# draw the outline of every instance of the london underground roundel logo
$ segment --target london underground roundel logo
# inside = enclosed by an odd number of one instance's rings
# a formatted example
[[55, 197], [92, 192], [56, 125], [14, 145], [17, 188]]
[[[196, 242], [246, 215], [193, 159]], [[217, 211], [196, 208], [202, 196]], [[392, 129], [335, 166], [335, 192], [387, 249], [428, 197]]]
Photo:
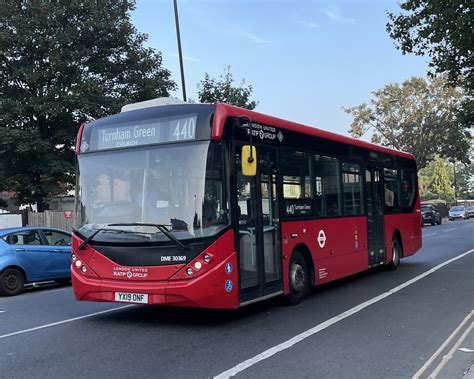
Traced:
[[326, 236], [324, 230], [320, 229], [318, 235], [317, 240], [320, 247], [321, 248], [323, 248], [325, 246], [326, 240]]

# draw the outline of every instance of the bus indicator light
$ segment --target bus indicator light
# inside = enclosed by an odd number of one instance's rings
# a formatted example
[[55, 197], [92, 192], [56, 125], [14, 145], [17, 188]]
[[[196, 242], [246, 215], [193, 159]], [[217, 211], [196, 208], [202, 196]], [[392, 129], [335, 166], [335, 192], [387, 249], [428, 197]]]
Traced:
[[225, 269], [225, 270], [227, 274], [231, 274], [232, 272], [232, 265], [229, 261], [227, 264], [226, 262]]

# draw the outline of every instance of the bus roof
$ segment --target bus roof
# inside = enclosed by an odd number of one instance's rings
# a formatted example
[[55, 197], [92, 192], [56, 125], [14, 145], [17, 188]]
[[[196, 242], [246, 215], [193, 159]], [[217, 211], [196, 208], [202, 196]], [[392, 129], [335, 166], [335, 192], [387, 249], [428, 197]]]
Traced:
[[413, 155], [409, 153], [385, 147], [350, 137], [323, 130], [274, 117], [223, 103], [216, 103], [216, 109], [214, 119], [214, 124], [211, 138], [219, 140], [222, 136], [226, 118], [230, 116], [248, 116], [252, 121], [305, 134], [359, 147], [394, 155], [410, 159], [414, 159]]

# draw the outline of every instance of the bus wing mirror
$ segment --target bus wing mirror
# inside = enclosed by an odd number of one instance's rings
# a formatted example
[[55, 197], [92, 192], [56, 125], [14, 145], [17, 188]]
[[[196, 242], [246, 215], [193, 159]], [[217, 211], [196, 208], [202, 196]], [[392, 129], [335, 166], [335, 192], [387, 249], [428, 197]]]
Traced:
[[241, 154], [242, 160], [241, 158], [242, 166], [242, 174], [245, 176], [256, 176], [257, 161], [256, 150], [255, 146], [245, 145], [242, 148]]

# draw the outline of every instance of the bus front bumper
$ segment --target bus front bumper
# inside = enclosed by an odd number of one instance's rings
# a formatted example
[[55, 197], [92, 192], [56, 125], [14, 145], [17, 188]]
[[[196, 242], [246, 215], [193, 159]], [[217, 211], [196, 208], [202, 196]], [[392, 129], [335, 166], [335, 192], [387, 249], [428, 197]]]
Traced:
[[[233, 309], [239, 307], [238, 292], [238, 277], [235, 271], [230, 275], [226, 274], [225, 269], [222, 265], [218, 265], [214, 269], [199, 277], [187, 280], [145, 281], [127, 281], [92, 278], [83, 275], [75, 270], [71, 270], [72, 281], [75, 298], [80, 301], [114, 302], [125, 303], [140, 303], [136, 301], [117, 301], [117, 293], [146, 295], [147, 300], [145, 304], [169, 306], [213, 308], [224, 309]], [[229, 292], [228, 280], [234, 284]]]

